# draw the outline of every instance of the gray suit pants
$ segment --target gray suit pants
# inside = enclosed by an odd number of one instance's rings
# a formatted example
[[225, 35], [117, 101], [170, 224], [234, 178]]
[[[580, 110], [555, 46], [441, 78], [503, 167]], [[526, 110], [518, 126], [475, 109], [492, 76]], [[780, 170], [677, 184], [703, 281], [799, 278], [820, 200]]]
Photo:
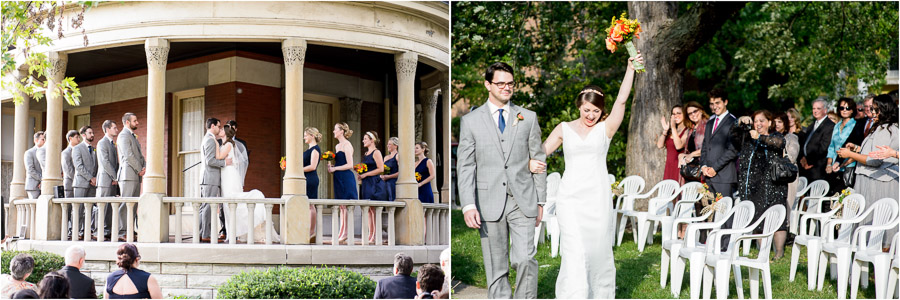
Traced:
[[[209, 204], [204, 203], [200, 205], [200, 210], [199, 214], [200, 218], [200, 234], [201, 238], [210, 238], [211, 231], [211, 215], [210, 208]], [[201, 185], [201, 197], [220, 197], [220, 186], [208, 185]], [[224, 223], [219, 224], [224, 226]]]
[[26, 191], [27, 194], [29, 199], [36, 199], [40, 196], [41, 192], [40, 190], [30, 190]]
[[[140, 195], [141, 181], [137, 180], [128, 180], [124, 181], [118, 181], [120, 192], [122, 197], [139, 197]], [[118, 211], [119, 215], [119, 236], [123, 238], [126, 234], [127, 224], [127, 205], [123, 203], [119, 207]], [[133, 210], [135, 225], [135, 229], [136, 231], [137, 215], [137, 205], [134, 205]]]
[[[82, 188], [74, 187], [70, 196], [68, 190], [66, 197], [76, 197], [80, 198], [93, 196], [93, 188]], [[84, 216], [84, 205], [80, 205], [77, 213], [79, 217], [79, 235], [83, 234], [85, 217]], [[72, 216], [71, 205], [70, 208], [66, 213], [69, 215], [68, 233], [72, 236], [72, 224], [73, 218]]]
[[[503, 215], [497, 222], [482, 221], [480, 230], [481, 242], [488, 286], [488, 297], [492, 299], [509, 299], [513, 297], [520, 299], [533, 299], [537, 298], [538, 263], [534, 258], [536, 251], [534, 240], [536, 218], [525, 216], [518, 206], [513, 196], [508, 195]], [[517, 271], [516, 285], [517, 287], [514, 296], [508, 278], [510, 266]]]
[[[110, 235], [110, 229], [112, 225], [112, 216], [113, 212], [111, 204], [106, 204], [104, 215], [104, 235]], [[97, 197], [115, 197], [117, 193], [118, 187], [117, 185], [112, 185], [108, 187], [96, 187], [96, 193]], [[92, 212], [92, 229], [96, 235], [97, 229], [96, 223], [97, 221], [98, 208], [95, 206]], [[125, 219], [120, 218], [120, 224], [115, 224], [124, 234], [124, 229], [123, 227]], [[120, 204], [119, 211], [125, 212], [125, 204]]]

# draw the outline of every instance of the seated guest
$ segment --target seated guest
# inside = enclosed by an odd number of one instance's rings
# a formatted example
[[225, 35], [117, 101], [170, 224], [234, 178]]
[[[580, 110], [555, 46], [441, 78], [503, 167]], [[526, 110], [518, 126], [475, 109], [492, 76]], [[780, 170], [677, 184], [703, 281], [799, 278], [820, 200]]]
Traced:
[[32, 283], [25, 281], [26, 278], [31, 275], [34, 267], [34, 259], [28, 254], [23, 253], [15, 256], [10, 262], [9, 268], [10, 274], [3, 274], [0, 278], [0, 298], [10, 298], [13, 293], [27, 289], [36, 289], [36, 286]]
[[68, 247], [65, 253], [65, 260], [66, 266], [59, 271], [68, 279], [70, 289], [69, 292], [69, 298], [82, 299], [95, 298], [97, 294], [95, 288], [94, 280], [80, 272], [80, 270], [83, 266], [85, 261], [85, 251], [83, 247], [79, 245], [73, 245]]
[[402, 253], [397, 253], [394, 258], [393, 277], [385, 278], [378, 281], [374, 295], [374, 299], [413, 299], [416, 295], [416, 279], [410, 276], [412, 272], [413, 266], [412, 258]]
[[12, 294], [11, 299], [40, 299], [39, 296], [35, 290], [31, 289], [24, 289], [19, 291]]
[[415, 299], [436, 299], [442, 287], [444, 280], [444, 274], [439, 267], [432, 264], [426, 264], [419, 268], [417, 281], [416, 284], [416, 289], [417, 295]]
[[451, 278], [450, 266], [451, 250], [449, 247], [444, 249], [441, 253], [440, 258], [440, 266], [444, 274], [444, 282], [441, 291], [438, 295], [438, 298], [443, 299], [449, 299]]
[[[39, 289], [38, 293], [41, 299], [69, 299], [69, 283], [65, 276], [55, 271], [47, 273], [39, 283]], [[91, 298], [96, 297], [94, 294]]]
[[[117, 259], [116, 263], [120, 269], [112, 273], [107, 277], [104, 298], [121, 299], [143, 299], [147, 298], [158, 299], [162, 298], [161, 290], [156, 279], [149, 273], [139, 269], [140, 261], [140, 256], [135, 245], [128, 243], [123, 243], [117, 250]], [[119, 281], [126, 276], [128, 280]]]

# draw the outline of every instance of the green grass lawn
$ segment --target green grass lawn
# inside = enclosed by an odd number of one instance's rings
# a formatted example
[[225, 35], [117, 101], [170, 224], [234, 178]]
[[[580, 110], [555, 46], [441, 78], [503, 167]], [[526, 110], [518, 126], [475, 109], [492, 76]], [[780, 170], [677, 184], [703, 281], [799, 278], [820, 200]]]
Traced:
[[[626, 232], [622, 245], [614, 248], [616, 268], [617, 298], [672, 298], [668, 285], [664, 288], [659, 286], [660, 266], [660, 234], [654, 236], [654, 244], [648, 245], [643, 253], [638, 252], [630, 232]], [[453, 210], [452, 215], [452, 272], [455, 279], [470, 285], [486, 288], [486, 282], [479, 236], [477, 230], [466, 227], [461, 211]], [[789, 281], [790, 259], [791, 246], [787, 246], [785, 257], [771, 265], [773, 289], [773, 298], [786, 298], [821, 299], [836, 298], [836, 286], [827, 275], [822, 291], [807, 291], [806, 253], [802, 253], [794, 283]], [[550, 258], [550, 241], [539, 245], [536, 257], [539, 264], [538, 289], [538, 298], [555, 298], [555, 283], [561, 261], [559, 256]], [[689, 264], [685, 272], [680, 298], [689, 298]], [[874, 283], [870, 282], [868, 289], [860, 291], [858, 298], [875, 298]], [[744, 297], [749, 298], [749, 278], [747, 269], [743, 268]], [[731, 281], [729, 298], [737, 298], [733, 278]], [[514, 284], [515, 272], [511, 270], [510, 283]], [[764, 297], [760, 280], [760, 298]], [[715, 298], [715, 290], [711, 296]]]

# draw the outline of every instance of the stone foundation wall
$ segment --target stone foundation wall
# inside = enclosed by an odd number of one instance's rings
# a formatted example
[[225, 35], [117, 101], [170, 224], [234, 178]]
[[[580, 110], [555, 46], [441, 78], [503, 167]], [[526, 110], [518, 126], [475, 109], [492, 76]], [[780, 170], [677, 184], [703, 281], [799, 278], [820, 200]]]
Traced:
[[[231, 264], [171, 263], [141, 263], [139, 268], [152, 274], [158, 281], [164, 298], [172, 298], [176, 296], [197, 297], [204, 299], [216, 298], [217, 293], [216, 288], [225, 283], [233, 275], [239, 274], [243, 271], [262, 270], [279, 267], [279, 265], [253, 265]], [[108, 275], [118, 269], [114, 261], [86, 261], [81, 272], [95, 280], [97, 293], [101, 293], [105, 288], [106, 279]], [[392, 265], [374, 265], [358, 266], [338, 266], [367, 276], [376, 281], [386, 277], [392, 276]], [[311, 266], [294, 265], [289, 267], [301, 268]]]

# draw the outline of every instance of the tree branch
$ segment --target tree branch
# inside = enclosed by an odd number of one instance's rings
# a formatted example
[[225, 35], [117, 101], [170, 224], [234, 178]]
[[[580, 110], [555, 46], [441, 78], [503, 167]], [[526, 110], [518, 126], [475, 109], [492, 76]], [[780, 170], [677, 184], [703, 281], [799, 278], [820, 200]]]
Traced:
[[669, 26], [655, 38], [662, 42], [656, 50], [669, 52], [673, 59], [672, 62], [678, 67], [683, 67], [689, 55], [694, 52], [711, 39], [721, 26], [738, 11], [745, 6], [746, 2], [702, 2], [697, 4], [684, 14], [675, 19], [673, 23]]

